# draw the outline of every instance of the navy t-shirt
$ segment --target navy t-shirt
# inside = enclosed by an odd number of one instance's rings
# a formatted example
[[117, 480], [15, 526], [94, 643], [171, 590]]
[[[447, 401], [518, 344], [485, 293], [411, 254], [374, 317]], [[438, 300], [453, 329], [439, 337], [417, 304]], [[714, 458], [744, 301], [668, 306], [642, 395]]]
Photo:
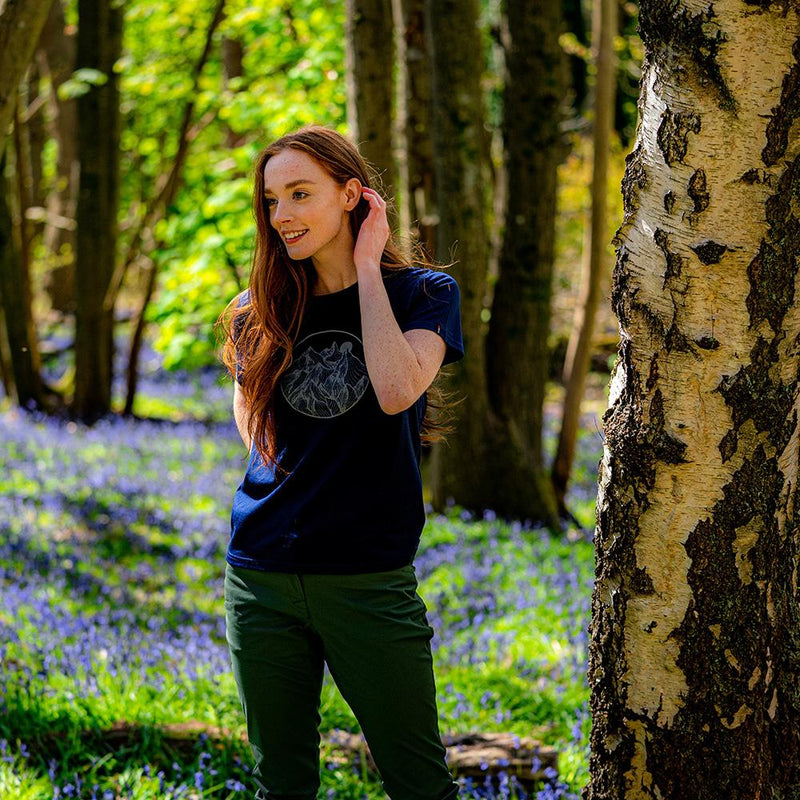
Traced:
[[[269, 571], [323, 573], [357, 573], [395, 569], [413, 562], [425, 520], [420, 469], [420, 427], [426, 408], [425, 395], [403, 412], [391, 416], [381, 409], [369, 379], [364, 356], [357, 282], [346, 289], [323, 295], [311, 296], [294, 346], [291, 366], [280, 376], [275, 399], [276, 451], [280, 464], [292, 474], [286, 475], [266, 466], [253, 445], [246, 473], [234, 496], [227, 561], [235, 566]], [[457, 282], [447, 273], [413, 267], [400, 270], [382, 270], [384, 285], [401, 331], [423, 328], [439, 333], [447, 344], [444, 365], [464, 356], [460, 319], [460, 294]]]

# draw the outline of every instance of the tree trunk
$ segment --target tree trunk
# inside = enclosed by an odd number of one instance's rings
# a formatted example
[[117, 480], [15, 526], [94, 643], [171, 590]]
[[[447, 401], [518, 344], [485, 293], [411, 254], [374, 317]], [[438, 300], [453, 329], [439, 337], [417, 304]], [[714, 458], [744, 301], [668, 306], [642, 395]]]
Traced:
[[[26, 80], [20, 84], [20, 95], [24, 97], [25, 104], [22, 121], [26, 144], [30, 182], [29, 208], [35, 206], [41, 206], [44, 195], [42, 154], [48, 138], [42, 107], [44, 101], [41, 83], [41, 77], [33, 62], [27, 72]], [[35, 222], [31, 227], [36, 232]], [[36, 238], [34, 233], [31, 238]]]
[[[15, 385], [11, 368], [11, 359], [10, 346], [5, 318], [4, 307], [2, 300], [2, 292], [0, 289], [0, 378], [6, 396], [16, 398]], [[2, 221], [0, 221], [0, 237], [7, 235], [7, 230]], [[5, 253], [1, 253], [0, 257], [5, 257]], [[0, 269], [4, 268], [0, 263]]]
[[436, 444], [432, 450], [431, 486], [434, 506], [441, 510], [449, 497], [470, 508], [491, 508], [491, 454], [487, 446], [486, 421], [489, 413], [484, 344], [485, 332], [481, 318], [488, 260], [488, 241], [486, 221], [487, 197], [483, 180], [485, 151], [483, 140], [484, 117], [480, 83], [483, 67], [482, 46], [478, 22], [477, 0], [428, 0], [426, 25], [433, 66], [433, 124], [437, 202], [441, 215], [437, 233], [436, 253], [439, 261], [457, 261], [450, 271], [460, 284], [463, 339], [467, 357], [453, 367], [445, 388], [464, 400], [455, 409], [455, 432], [445, 444]]
[[2, 336], [4, 349], [8, 350], [4, 358], [6, 390], [17, 405], [28, 408], [42, 406], [42, 390], [37, 342], [31, 312], [30, 282], [26, 261], [23, 257], [20, 236], [13, 231], [11, 210], [8, 205], [8, 196], [11, 190], [6, 181], [6, 158], [4, 154], [0, 159], [0, 303], [3, 309], [2, 320], [5, 329]]
[[29, 64], [41, 31], [47, 16], [51, 0], [6, 0], [0, 7], [0, 153], [4, 148], [8, 130], [16, 104], [18, 84]]
[[121, 53], [123, 9], [110, 0], [79, 0], [79, 27], [77, 47], [77, 67], [99, 70], [108, 80], [102, 85], [94, 85], [78, 99], [78, 146], [80, 165], [75, 282], [76, 298], [75, 369], [75, 390], [72, 411], [83, 420], [92, 421], [109, 412], [111, 407], [113, 348], [113, 307], [107, 308], [104, 303], [116, 259], [120, 121], [118, 79], [112, 68]]
[[[350, 131], [361, 152], [379, 173], [384, 190], [390, 198], [394, 195], [395, 173], [392, 139], [392, 110], [394, 57], [393, 52], [393, 21], [391, 0], [347, 0], [346, 9], [347, 47], [347, 108]], [[396, 229], [398, 220], [395, 208], [389, 208], [390, 223]]]
[[614, 101], [615, 66], [613, 38], [617, 22], [617, 0], [596, 0], [594, 11], [593, 49], [597, 66], [594, 103], [593, 168], [591, 195], [591, 218], [584, 252], [580, 294], [575, 311], [573, 327], [569, 341], [563, 373], [563, 380], [566, 390], [563, 403], [561, 427], [557, 450], [552, 469], [552, 479], [559, 511], [562, 517], [569, 516], [565, 504], [565, 496], [573, 461], [585, 381], [589, 366], [594, 323], [606, 269], [605, 256], [608, 239], [607, 219], [608, 165]]
[[558, 41], [562, 21], [560, 0], [547, 0], [533, 6], [526, 0], [506, 0], [502, 35], [506, 62], [504, 133], [507, 197], [505, 230], [499, 260], [499, 276], [494, 293], [490, 326], [486, 344], [489, 400], [497, 426], [488, 428], [493, 434], [490, 447], [504, 466], [495, 472], [490, 482], [495, 510], [507, 516], [537, 519], [558, 527], [554, 493], [542, 457], [542, 431], [544, 394], [549, 372], [548, 342], [554, 246], [557, 166], [566, 154], [566, 146], [559, 128], [566, 65]]
[[[238, 86], [232, 89], [230, 82], [235, 79], [240, 78], [244, 75], [243, 61], [245, 52], [244, 47], [240, 39], [224, 36], [221, 45], [221, 54], [223, 70], [223, 86], [228, 91], [234, 92], [238, 91]], [[226, 130], [225, 147], [232, 149], [244, 143], [244, 136], [233, 131], [226, 123]]]
[[54, 0], [48, 19], [42, 33], [37, 54], [37, 65], [41, 74], [50, 78], [49, 117], [50, 137], [56, 141], [58, 153], [56, 180], [47, 197], [43, 242], [47, 250], [58, 256], [58, 262], [45, 276], [44, 287], [50, 299], [52, 309], [70, 314], [75, 312], [74, 281], [76, 239], [75, 220], [77, 200], [79, 167], [77, 153], [77, 101], [73, 99], [60, 99], [57, 93], [59, 86], [70, 77], [75, 68], [76, 50], [76, 34], [67, 32], [61, 0]]
[[604, 421], [606, 440], [599, 478], [596, 585], [593, 600], [589, 680], [592, 690], [591, 779], [584, 798], [683, 798], [697, 800], [800, 797], [800, 623], [798, 493], [798, 399], [800, 302], [795, 289], [800, 261], [800, 126], [800, 22], [796, 3], [722, 1], [709, 5], [641, 0], [640, 30], [645, 48], [637, 139], [623, 178], [624, 220], [618, 232], [612, 303], [620, 324], [621, 340]]
[[400, 168], [403, 173], [400, 183], [405, 193], [411, 234], [425, 249], [431, 258], [434, 254], [438, 214], [435, 203], [433, 152], [431, 121], [431, 60], [425, 32], [425, 0], [394, 0], [395, 25], [397, 29], [399, 90], [397, 94], [403, 145]]
[[148, 258], [149, 266], [144, 294], [138, 312], [135, 317], [131, 336], [126, 377], [126, 398], [123, 413], [126, 416], [132, 415], [138, 384], [138, 376], [139, 358], [144, 337], [146, 312], [155, 290], [158, 271], [157, 264]]

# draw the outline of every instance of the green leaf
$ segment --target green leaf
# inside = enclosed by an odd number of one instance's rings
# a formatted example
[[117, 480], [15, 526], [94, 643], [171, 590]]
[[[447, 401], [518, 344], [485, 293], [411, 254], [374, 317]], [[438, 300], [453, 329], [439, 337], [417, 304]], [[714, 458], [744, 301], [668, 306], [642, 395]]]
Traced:
[[64, 100], [73, 99], [86, 94], [90, 90], [92, 86], [101, 86], [108, 82], [108, 77], [104, 72], [89, 68], [81, 68], [72, 73], [71, 77], [65, 81], [59, 86], [57, 91], [59, 99]]

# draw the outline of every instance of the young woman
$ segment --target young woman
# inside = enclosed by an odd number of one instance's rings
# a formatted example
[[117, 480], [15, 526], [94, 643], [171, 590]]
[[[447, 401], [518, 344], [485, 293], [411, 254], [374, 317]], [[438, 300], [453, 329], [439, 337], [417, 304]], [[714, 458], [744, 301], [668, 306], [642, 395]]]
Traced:
[[385, 201], [370, 185], [368, 166], [352, 143], [328, 127], [310, 126], [276, 140], [260, 154], [255, 171], [254, 209], [257, 231], [249, 288], [230, 303], [220, 320], [225, 336], [223, 359], [235, 378], [234, 417], [250, 456], [247, 471], [234, 496], [225, 580], [227, 638], [255, 763], [256, 798], [315, 798], [319, 787], [320, 695], [325, 664], [360, 724], [391, 800], [442, 800], [457, 797], [458, 789], [447, 768], [439, 731], [426, 607], [418, 593], [413, 561], [425, 519], [419, 463], [421, 442], [442, 432], [430, 417], [427, 393], [440, 367], [463, 356], [458, 285], [450, 274], [406, 263], [390, 236]]

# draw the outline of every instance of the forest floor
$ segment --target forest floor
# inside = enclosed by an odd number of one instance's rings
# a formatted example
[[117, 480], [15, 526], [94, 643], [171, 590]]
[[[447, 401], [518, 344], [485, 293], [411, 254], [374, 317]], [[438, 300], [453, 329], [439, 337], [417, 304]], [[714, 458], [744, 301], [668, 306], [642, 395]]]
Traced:
[[[231, 798], [252, 796], [251, 761], [225, 640], [222, 583], [232, 495], [246, 468], [246, 455], [230, 415], [231, 386], [220, 382], [219, 369], [189, 374], [163, 372], [152, 352], [144, 360], [136, 415], [170, 421], [107, 419], [91, 428], [16, 411], [0, 398], [0, 439], [5, 456], [0, 485], [0, 798]], [[509, 732], [554, 746], [559, 752], [557, 774], [530, 796], [516, 787], [511, 775], [485, 782], [460, 777], [463, 797], [576, 797], [587, 778], [588, 738], [587, 632], [593, 576], [592, 537], [597, 463], [602, 453], [600, 417], [605, 406], [607, 375], [590, 378], [568, 505], [582, 525], [560, 535], [522, 522], [502, 522], [489, 508], [476, 514], [454, 506], [439, 514], [430, 509], [415, 568], [435, 635], [432, 641], [442, 733]], [[342, 759], [335, 745], [336, 731], [358, 732], [357, 722], [326, 672], [322, 701], [322, 798], [385, 798], [375, 773]], [[545, 447], [549, 459], [554, 451], [561, 391], [553, 385], [547, 393]]]

